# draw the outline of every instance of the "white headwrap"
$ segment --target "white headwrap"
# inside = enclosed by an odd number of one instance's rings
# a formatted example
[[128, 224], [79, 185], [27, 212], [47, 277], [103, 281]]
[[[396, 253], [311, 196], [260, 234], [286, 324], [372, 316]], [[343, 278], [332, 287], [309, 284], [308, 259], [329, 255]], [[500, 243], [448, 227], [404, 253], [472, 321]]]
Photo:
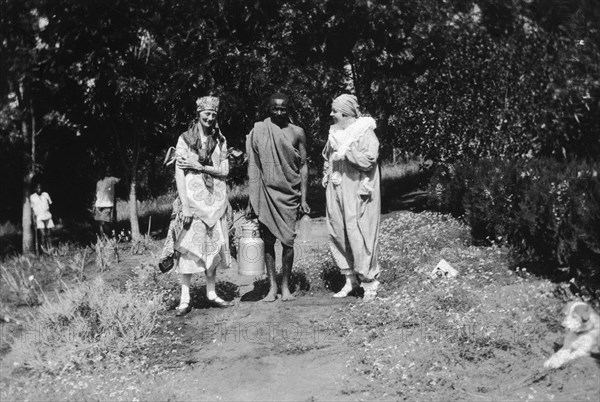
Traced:
[[359, 105], [356, 96], [348, 94], [342, 94], [333, 100], [332, 105], [335, 105], [338, 110], [344, 115], [357, 118], [360, 117]]

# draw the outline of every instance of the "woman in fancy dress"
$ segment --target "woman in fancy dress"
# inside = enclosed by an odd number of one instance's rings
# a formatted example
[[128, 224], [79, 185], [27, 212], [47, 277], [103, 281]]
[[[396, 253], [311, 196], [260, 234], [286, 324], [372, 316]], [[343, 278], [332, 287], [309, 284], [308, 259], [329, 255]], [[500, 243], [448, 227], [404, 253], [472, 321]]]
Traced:
[[181, 204], [181, 217], [183, 229], [174, 245], [177, 257], [176, 269], [181, 276], [182, 289], [180, 303], [176, 311], [177, 317], [190, 313], [190, 285], [192, 274], [205, 272], [207, 298], [212, 305], [219, 307], [228, 307], [234, 304], [220, 298], [216, 293], [216, 270], [219, 265], [228, 265], [228, 236], [226, 214], [228, 204], [226, 178], [229, 172], [226, 138], [220, 132], [217, 122], [219, 99], [211, 96], [206, 96], [197, 100], [197, 120], [193, 122], [190, 128], [179, 137], [176, 148], [175, 176], [178, 194]]
[[330, 250], [334, 260], [346, 279], [344, 287], [332, 297], [339, 298], [347, 297], [360, 286], [364, 289], [364, 300], [374, 299], [379, 284], [378, 243], [381, 210], [380, 175], [378, 164], [379, 142], [374, 132], [376, 125], [374, 118], [361, 115], [356, 96], [345, 94], [333, 100], [331, 115], [333, 121], [323, 153], [325, 158], [323, 184], [326, 189], [326, 208]]

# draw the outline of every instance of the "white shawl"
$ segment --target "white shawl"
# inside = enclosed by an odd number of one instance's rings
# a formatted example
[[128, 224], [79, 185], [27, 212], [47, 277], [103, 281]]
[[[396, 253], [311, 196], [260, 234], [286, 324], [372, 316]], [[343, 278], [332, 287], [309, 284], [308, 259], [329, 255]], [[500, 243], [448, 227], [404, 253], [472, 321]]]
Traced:
[[353, 123], [344, 129], [342, 129], [335, 125], [331, 126], [329, 133], [328, 141], [334, 152], [332, 156], [332, 160], [339, 160], [344, 158], [349, 146], [354, 142], [361, 138], [369, 129], [374, 130], [376, 127], [376, 122], [372, 117], [364, 116], [365, 117], [360, 117]]

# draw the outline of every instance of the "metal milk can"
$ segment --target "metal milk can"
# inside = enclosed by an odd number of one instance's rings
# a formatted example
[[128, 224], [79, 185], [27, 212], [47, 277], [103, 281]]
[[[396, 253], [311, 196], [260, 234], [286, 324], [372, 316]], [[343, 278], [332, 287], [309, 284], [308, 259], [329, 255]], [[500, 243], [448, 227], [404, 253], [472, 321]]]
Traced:
[[239, 242], [238, 263], [238, 274], [246, 276], [260, 276], [265, 273], [264, 248], [264, 243], [260, 236], [259, 226], [257, 221], [251, 221], [242, 225], [242, 235]]

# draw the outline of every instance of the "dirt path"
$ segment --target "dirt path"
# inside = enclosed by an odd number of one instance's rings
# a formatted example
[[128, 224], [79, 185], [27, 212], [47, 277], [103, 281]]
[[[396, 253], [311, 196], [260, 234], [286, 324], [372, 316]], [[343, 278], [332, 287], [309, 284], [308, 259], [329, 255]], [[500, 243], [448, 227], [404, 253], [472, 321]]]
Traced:
[[[193, 369], [180, 373], [172, 378], [177, 399], [214, 400], [307, 400], [313, 398], [321, 400], [342, 400], [340, 392], [346, 371], [344, 358], [345, 346], [342, 339], [336, 338], [323, 322], [336, 313], [336, 309], [347, 303], [334, 302], [320, 295], [303, 297], [293, 302], [277, 303], [245, 302], [233, 308], [224, 310], [206, 309], [196, 310], [182, 320], [182, 342], [192, 344], [192, 350], [187, 349]], [[179, 325], [180, 321], [172, 320], [172, 324]]]
[[[218, 280], [238, 284], [240, 297], [234, 307], [226, 309], [211, 308], [194, 310], [184, 318], [170, 318], [167, 323], [177, 328], [183, 344], [192, 346], [187, 348], [188, 362], [193, 368], [176, 374], [168, 382], [174, 385], [166, 387], [177, 391], [173, 396], [177, 399], [210, 400], [356, 400], [356, 395], [343, 395], [344, 384], [351, 372], [346, 366], [347, 346], [330, 327], [338, 310], [347, 308], [349, 303], [359, 302], [357, 298], [333, 299], [330, 293], [322, 292], [303, 295], [290, 302], [277, 301], [270, 303], [255, 301], [239, 301], [252, 292], [254, 277], [239, 276], [235, 265], [230, 269], [219, 272]], [[317, 221], [312, 225], [310, 233], [299, 233], [299, 246], [308, 239], [312, 242], [326, 242], [327, 236], [324, 222]]]

